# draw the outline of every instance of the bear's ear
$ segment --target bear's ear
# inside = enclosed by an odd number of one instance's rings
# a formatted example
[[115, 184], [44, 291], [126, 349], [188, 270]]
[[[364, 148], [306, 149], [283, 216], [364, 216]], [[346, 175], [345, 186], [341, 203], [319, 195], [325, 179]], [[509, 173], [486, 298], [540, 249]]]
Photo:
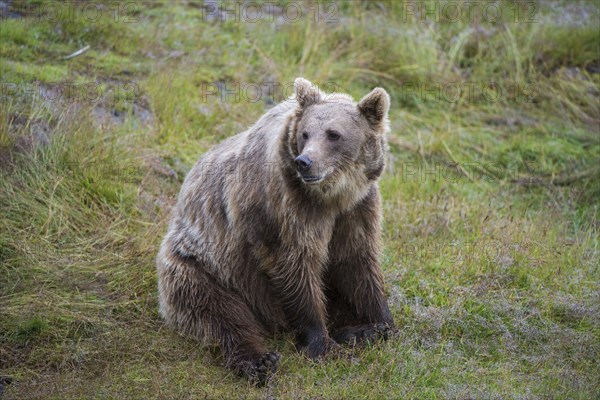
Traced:
[[379, 87], [374, 89], [360, 100], [358, 104], [358, 109], [372, 126], [378, 126], [386, 119], [390, 105], [390, 98], [387, 92], [382, 88]]
[[301, 108], [305, 108], [311, 105], [318, 103], [322, 100], [320, 92], [318, 88], [314, 87], [312, 83], [304, 78], [299, 77], [295, 79], [294, 85], [296, 100], [297, 100]]

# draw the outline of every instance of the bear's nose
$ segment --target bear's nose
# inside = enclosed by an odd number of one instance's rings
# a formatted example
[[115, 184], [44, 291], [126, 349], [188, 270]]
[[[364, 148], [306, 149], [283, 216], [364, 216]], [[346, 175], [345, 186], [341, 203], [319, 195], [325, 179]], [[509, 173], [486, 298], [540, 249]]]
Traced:
[[297, 169], [301, 172], [305, 172], [309, 170], [313, 163], [308, 156], [304, 155], [299, 155], [295, 160], [295, 164]]

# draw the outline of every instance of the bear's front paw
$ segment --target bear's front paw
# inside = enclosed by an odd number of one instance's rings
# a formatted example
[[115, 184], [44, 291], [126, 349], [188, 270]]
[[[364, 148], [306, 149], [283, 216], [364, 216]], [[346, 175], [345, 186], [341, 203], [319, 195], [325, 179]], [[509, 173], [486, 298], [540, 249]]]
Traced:
[[316, 360], [328, 354], [332, 355], [339, 354], [341, 350], [340, 346], [336, 342], [330, 338], [325, 336], [326, 337], [321, 337], [312, 341], [306, 345], [298, 344], [296, 346], [297, 350], [303, 353], [312, 360]]
[[368, 324], [346, 327], [334, 332], [332, 336], [337, 343], [344, 344], [354, 345], [362, 343], [371, 343], [380, 340], [387, 340], [392, 328], [388, 323], [378, 323], [376, 324]]
[[240, 362], [237, 369], [240, 374], [244, 375], [252, 382], [259, 386], [264, 386], [272, 374], [275, 373], [278, 367], [280, 356], [277, 352], [267, 352], [255, 358]]

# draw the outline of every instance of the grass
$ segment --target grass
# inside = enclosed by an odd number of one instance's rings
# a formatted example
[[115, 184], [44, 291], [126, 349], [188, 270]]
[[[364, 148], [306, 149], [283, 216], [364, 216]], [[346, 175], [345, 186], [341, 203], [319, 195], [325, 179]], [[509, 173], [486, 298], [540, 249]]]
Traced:
[[[334, 20], [316, 22], [308, 17], [293, 23], [276, 16], [274, 22], [208, 21], [198, 3], [138, 3], [129, 11], [86, 19], [78, 2], [68, 17], [52, 19], [48, 2], [12, 2], [0, 28], [1, 99], [0, 106], [0, 376], [14, 380], [4, 388], [4, 398], [486, 398], [596, 398], [600, 396], [599, 230], [600, 226], [600, 142], [599, 7], [593, 2], [539, 2], [535, 22], [511, 21], [511, 10], [527, 11], [529, 2], [497, 2], [506, 13], [501, 21], [438, 18], [434, 23], [407, 14], [402, 2], [334, 2]], [[313, 363], [294, 352], [291, 336], [271, 337], [271, 346], [283, 354], [282, 367], [267, 388], [255, 388], [223, 369], [219, 353], [165, 327], [158, 316], [154, 259], [181, 182], [197, 158], [215, 143], [248, 127], [285, 94], [281, 89], [254, 101], [208, 94], [203, 84], [217, 82], [235, 90], [235, 83], [291, 82], [299, 75], [359, 97], [375, 86], [383, 86], [392, 94], [390, 156], [381, 187], [384, 200], [384, 269], [389, 300], [399, 330], [389, 342], [351, 351], [349, 357]], [[68, 61], [62, 58], [87, 45], [91, 50]], [[98, 96], [85, 97], [88, 83]], [[56, 92], [67, 84], [74, 90]]]

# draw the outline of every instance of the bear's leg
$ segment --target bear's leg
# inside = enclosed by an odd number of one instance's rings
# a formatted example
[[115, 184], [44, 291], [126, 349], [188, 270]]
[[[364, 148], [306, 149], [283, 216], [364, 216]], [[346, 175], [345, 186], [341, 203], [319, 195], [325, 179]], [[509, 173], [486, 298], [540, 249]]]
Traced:
[[358, 317], [357, 313], [352, 305], [347, 302], [341, 294], [336, 290], [329, 289], [326, 291], [327, 301], [328, 329], [332, 338], [338, 343], [352, 345], [365, 342], [372, 342], [379, 339], [386, 340], [393, 325], [386, 322], [374, 323], [365, 323], [364, 321], [368, 319]]
[[[312, 359], [317, 359], [329, 353], [335, 353], [338, 349], [337, 343], [329, 337], [327, 328], [325, 298], [322, 282], [322, 272], [325, 265], [327, 250], [327, 241], [313, 239], [313, 245], [298, 245], [307, 239], [304, 237], [298, 238], [290, 235], [288, 243], [284, 242], [281, 247], [286, 250], [279, 256], [278, 262], [265, 271], [282, 308], [288, 325], [296, 334], [296, 348]], [[295, 232], [300, 236], [299, 232], [304, 232], [301, 227]], [[315, 228], [312, 232], [319, 230]], [[312, 236], [318, 238], [317, 234]]]
[[329, 248], [330, 261], [325, 279], [328, 289], [328, 314], [330, 318], [329, 324], [332, 338], [341, 343], [367, 341], [379, 338], [386, 338], [389, 330], [395, 326], [383, 291], [383, 278], [378, 259], [381, 247], [380, 238], [380, 203], [379, 194], [374, 188], [367, 197], [354, 209], [338, 218]]
[[313, 269], [309, 267], [318, 265], [318, 262], [314, 262], [314, 258], [307, 254], [303, 256], [293, 255], [286, 259], [300, 260], [286, 264], [282, 261], [281, 265], [286, 265], [286, 274], [279, 273], [270, 279], [280, 300], [289, 325], [296, 332], [296, 348], [312, 359], [317, 359], [329, 353], [335, 352], [339, 346], [328, 335], [325, 316], [325, 297], [322, 290], [319, 273], [315, 272], [318, 268]]
[[159, 294], [160, 312], [167, 322], [185, 333], [193, 335], [207, 341], [215, 341], [220, 345], [227, 367], [259, 384], [264, 384], [269, 375], [277, 369], [280, 354], [268, 351], [264, 343], [264, 332], [250, 309], [236, 293], [223, 287], [204, 271], [194, 258], [171, 254], [166, 257], [159, 257]]

